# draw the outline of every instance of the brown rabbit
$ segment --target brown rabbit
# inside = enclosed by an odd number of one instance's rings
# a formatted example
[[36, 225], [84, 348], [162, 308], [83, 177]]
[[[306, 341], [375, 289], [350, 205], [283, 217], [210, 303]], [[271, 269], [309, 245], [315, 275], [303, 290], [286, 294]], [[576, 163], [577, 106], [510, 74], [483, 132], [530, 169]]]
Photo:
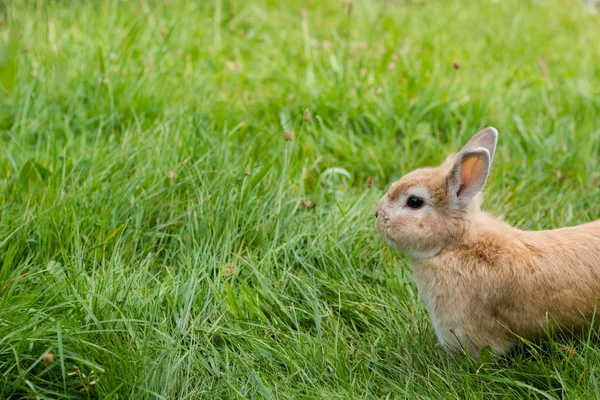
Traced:
[[579, 330], [589, 326], [600, 298], [600, 220], [579, 226], [545, 231], [521, 231], [480, 210], [481, 193], [487, 178], [497, 142], [497, 131], [489, 126], [474, 136], [459, 153], [437, 168], [422, 168], [409, 173], [393, 184], [376, 207], [377, 230], [389, 244], [407, 254], [412, 260], [413, 273], [419, 292], [427, 307], [440, 344], [447, 349], [463, 349], [476, 358], [483, 347], [490, 346], [498, 356], [508, 351], [522, 338], [535, 341], [558, 327]]

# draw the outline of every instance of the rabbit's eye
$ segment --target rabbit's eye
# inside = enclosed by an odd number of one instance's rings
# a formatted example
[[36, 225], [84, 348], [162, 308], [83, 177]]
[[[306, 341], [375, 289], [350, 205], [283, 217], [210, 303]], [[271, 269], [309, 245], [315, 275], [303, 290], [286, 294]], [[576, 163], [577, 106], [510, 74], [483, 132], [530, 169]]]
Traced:
[[420, 198], [416, 196], [409, 196], [407, 200], [407, 206], [413, 209], [418, 209], [422, 207], [424, 203], [424, 201]]

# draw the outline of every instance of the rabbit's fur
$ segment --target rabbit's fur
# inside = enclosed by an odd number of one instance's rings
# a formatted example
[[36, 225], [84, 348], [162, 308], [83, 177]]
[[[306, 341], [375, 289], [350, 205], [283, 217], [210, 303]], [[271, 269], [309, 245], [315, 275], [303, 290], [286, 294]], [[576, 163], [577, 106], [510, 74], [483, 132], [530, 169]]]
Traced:
[[[557, 327], [578, 330], [589, 326], [600, 296], [600, 220], [574, 227], [543, 231], [521, 231], [480, 210], [481, 192], [485, 184], [497, 142], [497, 131], [490, 127], [476, 134], [456, 156], [451, 157], [439, 167], [419, 169], [409, 173], [393, 184], [379, 202], [376, 210], [377, 230], [389, 244], [405, 253], [411, 258], [415, 282], [427, 307], [440, 344], [448, 349], [463, 349], [476, 358], [483, 347], [490, 346], [498, 356], [511, 349], [521, 337], [535, 341]], [[421, 207], [410, 207], [406, 202], [412, 195], [424, 200]]]

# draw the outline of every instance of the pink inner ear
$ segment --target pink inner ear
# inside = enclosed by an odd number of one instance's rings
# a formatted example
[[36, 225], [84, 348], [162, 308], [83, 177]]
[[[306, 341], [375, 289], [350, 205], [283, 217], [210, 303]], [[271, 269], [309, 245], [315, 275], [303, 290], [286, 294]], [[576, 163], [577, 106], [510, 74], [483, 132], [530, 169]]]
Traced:
[[475, 181], [481, 177], [485, 170], [485, 163], [482, 156], [478, 155], [474, 155], [463, 162], [460, 169], [460, 182], [461, 182], [456, 196], [460, 196], [461, 192], [465, 189], [472, 185]]

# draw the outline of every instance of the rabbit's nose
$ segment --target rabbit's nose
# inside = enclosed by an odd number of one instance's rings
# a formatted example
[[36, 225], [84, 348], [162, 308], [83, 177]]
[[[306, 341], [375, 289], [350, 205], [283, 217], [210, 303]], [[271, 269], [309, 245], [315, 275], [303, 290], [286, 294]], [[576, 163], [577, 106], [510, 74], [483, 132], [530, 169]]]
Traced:
[[378, 217], [378, 213], [380, 212], [376, 211], [375, 211], [374, 215], [376, 219]]

